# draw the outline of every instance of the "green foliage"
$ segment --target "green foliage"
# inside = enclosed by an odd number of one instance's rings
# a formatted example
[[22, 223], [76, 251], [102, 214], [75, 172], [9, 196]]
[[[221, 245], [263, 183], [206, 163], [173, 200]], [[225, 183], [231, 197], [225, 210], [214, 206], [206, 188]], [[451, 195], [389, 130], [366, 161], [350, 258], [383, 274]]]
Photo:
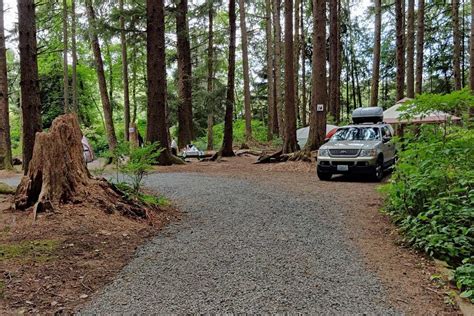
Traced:
[[[263, 143], [267, 141], [267, 128], [264, 122], [257, 120], [252, 120], [252, 135], [255, 140], [259, 142]], [[240, 119], [233, 122], [233, 140], [234, 144], [240, 144], [245, 142], [245, 119]], [[213, 129], [214, 137], [214, 148], [218, 148], [222, 145], [224, 130], [224, 123], [221, 123], [214, 125]], [[207, 145], [207, 136], [198, 139], [195, 143], [198, 148], [202, 150], [206, 149]]]
[[117, 182], [119, 182], [119, 174], [124, 176], [131, 187], [133, 194], [138, 195], [140, 191], [142, 181], [147, 174], [153, 167], [162, 151], [157, 143], [151, 144], [147, 144], [142, 147], [135, 147], [127, 142], [119, 144], [114, 151], [110, 153], [110, 156], [113, 160], [116, 166], [117, 178]]
[[[399, 147], [403, 149], [400, 153], [395, 171], [389, 184], [383, 189], [387, 194], [386, 210], [391, 214], [404, 233], [407, 241], [416, 248], [444, 261], [455, 267], [462, 265], [463, 261], [474, 256], [474, 161], [474, 132], [467, 127], [447, 125], [426, 125], [405, 135], [403, 140], [399, 141]], [[434, 96], [431, 100], [429, 95], [418, 97], [424, 102], [416, 102], [411, 113], [420, 113], [429, 109], [434, 110], [459, 109], [462, 92], [457, 92], [450, 96]], [[459, 274], [465, 275], [466, 270], [472, 271], [472, 267], [461, 266], [456, 272], [461, 287], [466, 291], [472, 290], [472, 284]], [[438, 103], [441, 98], [453, 102]]]
[[460, 296], [471, 300], [472, 303], [474, 303], [474, 257], [469, 259], [464, 260], [462, 265], [456, 269], [455, 274], [455, 279], [458, 289], [462, 291]]
[[157, 196], [148, 194], [141, 192], [136, 192], [128, 183], [124, 182], [119, 182], [115, 184], [118, 189], [124, 193], [126, 199], [131, 200], [137, 200], [147, 205], [159, 207], [168, 206], [171, 204], [169, 200], [162, 196]]

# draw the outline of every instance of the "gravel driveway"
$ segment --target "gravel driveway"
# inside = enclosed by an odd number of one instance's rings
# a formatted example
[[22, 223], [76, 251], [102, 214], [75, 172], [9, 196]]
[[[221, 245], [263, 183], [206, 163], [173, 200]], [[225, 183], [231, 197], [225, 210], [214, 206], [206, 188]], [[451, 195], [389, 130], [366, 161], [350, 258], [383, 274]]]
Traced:
[[82, 310], [83, 314], [99, 314], [121, 313], [130, 314], [175, 313], [210, 313], [241, 312], [254, 313], [275, 312], [334, 314], [400, 314], [389, 305], [385, 292], [376, 276], [367, 270], [357, 250], [345, 240], [343, 223], [344, 209], [332, 201], [323, 197], [294, 194], [281, 188], [284, 184], [259, 184], [249, 181], [195, 174], [176, 173], [152, 174], [147, 181], [147, 186], [161, 192], [176, 202], [186, 214], [183, 220], [166, 228], [155, 238], [137, 251], [136, 256], [114, 281], [101, 292], [96, 299]]

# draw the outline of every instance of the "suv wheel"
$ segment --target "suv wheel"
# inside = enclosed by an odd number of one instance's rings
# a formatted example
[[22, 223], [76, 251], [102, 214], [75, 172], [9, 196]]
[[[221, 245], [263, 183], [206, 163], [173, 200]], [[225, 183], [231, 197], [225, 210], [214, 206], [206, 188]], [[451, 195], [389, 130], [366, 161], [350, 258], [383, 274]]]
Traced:
[[384, 173], [383, 162], [383, 158], [379, 158], [377, 161], [374, 172], [373, 176], [376, 181], [379, 182], [383, 179]]
[[327, 181], [331, 180], [332, 176], [332, 174], [330, 173], [323, 173], [318, 171], [317, 173], [318, 177], [321, 181]]

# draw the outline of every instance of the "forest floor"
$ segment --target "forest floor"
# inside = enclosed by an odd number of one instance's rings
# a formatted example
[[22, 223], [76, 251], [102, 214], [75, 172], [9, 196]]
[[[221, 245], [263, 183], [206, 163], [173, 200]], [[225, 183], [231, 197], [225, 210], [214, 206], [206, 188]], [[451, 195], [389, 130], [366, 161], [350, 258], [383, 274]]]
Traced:
[[[101, 288], [112, 281], [133, 256], [137, 247], [157, 234], [164, 225], [173, 220], [181, 218], [179, 212], [170, 206], [165, 208], [150, 222], [133, 220], [117, 214], [107, 214], [98, 206], [66, 205], [53, 213], [41, 214], [35, 222], [30, 212], [16, 212], [9, 209], [12, 204], [12, 195], [0, 195], [0, 315], [72, 313], [78, 306], [84, 304]], [[14, 186], [18, 183], [20, 174], [12, 172], [1, 172], [0, 181]]]
[[315, 175], [314, 164], [301, 162], [261, 165], [254, 165], [255, 157], [226, 158], [221, 162], [193, 162], [183, 166], [161, 167], [147, 179], [147, 186], [163, 193], [176, 202], [185, 215], [179, 224], [170, 226], [139, 250], [136, 256], [110, 285], [80, 311], [87, 313], [149, 313], [289, 312], [343, 314], [365, 313], [372, 314], [458, 314], [445, 285], [430, 278], [438, 272], [433, 261], [403, 245], [395, 227], [386, 216], [381, 213], [382, 199], [377, 190], [378, 184], [355, 178], [341, 177], [329, 182], [320, 182]]
[[[43, 216], [34, 224], [29, 215], [0, 211], [0, 246], [12, 252], [8, 245], [17, 244], [19, 249], [0, 261], [0, 315], [9, 312], [52, 312], [79, 308], [81, 312], [106, 314], [117, 313], [271, 312], [401, 314], [459, 314], [446, 293], [448, 289], [438, 281], [432, 281], [431, 276], [438, 273], [433, 261], [403, 245], [396, 229], [387, 216], [379, 213], [383, 201], [377, 190], [378, 184], [356, 178], [340, 177], [330, 182], [321, 182], [316, 177], [313, 164], [301, 162], [255, 165], [255, 157], [226, 158], [220, 163], [194, 161], [183, 166], [159, 167], [146, 180], [146, 187], [168, 197], [184, 212], [182, 218], [173, 209], [163, 213], [162, 224], [175, 217], [182, 220], [166, 227], [157, 234], [157, 229], [119, 216], [110, 215], [69, 205], [53, 216]], [[0, 174], [0, 181], [11, 182], [14, 176]]]

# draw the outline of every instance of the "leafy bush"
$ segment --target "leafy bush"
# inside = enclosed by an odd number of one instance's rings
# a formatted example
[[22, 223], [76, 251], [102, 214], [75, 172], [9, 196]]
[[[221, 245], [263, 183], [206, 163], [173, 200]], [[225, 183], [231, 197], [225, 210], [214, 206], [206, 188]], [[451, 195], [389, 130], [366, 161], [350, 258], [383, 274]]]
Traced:
[[[254, 139], [258, 142], [264, 143], [267, 142], [267, 127], [264, 122], [257, 120], [252, 120], [252, 135]], [[245, 142], [245, 120], [240, 119], [233, 122], [233, 142], [236, 144], [240, 144]], [[224, 123], [221, 123], [214, 125], [213, 129], [214, 137], [214, 148], [218, 148], [222, 145], [224, 130]], [[202, 150], [207, 149], [207, 135], [198, 139], [195, 143], [198, 148]]]
[[161, 152], [157, 143], [152, 144], [148, 144], [142, 147], [133, 147], [129, 142], [125, 142], [118, 145], [114, 151], [110, 154], [116, 166], [116, 172], [117, 182], [120, 182], [119, 175], [124, 176], [131, 188], [131, 194], [132, 193], [138, 196], [141, 188], [141, 184], [144, 178], [151, 169], [153, 165], [157, 160]]
[[[389, 184], [383, 189], [387, 194], [386, 209], [400, 227], [407, 241], [416, 248], [444, 261], [457, 268], [455, 278], [466, 297], [473, 299], [473, 271], [472, 262], [467, 263], [474, 255], [474, 158], [474, 131], [468, 127], [456, 126], [447, 123], [440, 125], [424, 125], [418, 128], [413, 127], [398, 144], [401, 149], [395, 171]], [[464, 113], [472, 103], [464, 102], [472, 96], [456, 92], [455, 96], [443, 96], [444, 100], [451, 100], [442, 104], [435, 102], [427, 95], [416, 98], [411, 114], [427, 112], [429, 108]], [[441, 100], [441, 96], [434, 96], [434, 100]], [[433, 102], [438, 106], [432, 106]]]

